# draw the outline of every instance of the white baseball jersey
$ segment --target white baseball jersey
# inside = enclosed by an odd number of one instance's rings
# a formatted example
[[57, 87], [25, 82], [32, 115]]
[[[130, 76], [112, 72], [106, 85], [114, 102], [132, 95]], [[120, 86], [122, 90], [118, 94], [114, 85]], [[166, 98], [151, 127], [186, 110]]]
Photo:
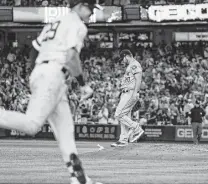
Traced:
[[33, 45], [35, 49], [39, 51], [39, 54], [37, 59], [36, 60], [36, 64], [39, 64], [46, 60], [55, 60], [61, 64], [66, 65], [68, 51], [72, 48], [76, 49], [79, 54], [83, 46], [84, 38], [86, 37], [87, 33], [87, 28], [80, 18], [79, 17], [76, 12], [71, 11], [70, 13], [65, 16], [61, 17], [53, 22], [46, 25], [36, 40], [33, 41]]
[[129, 64], [124, 75], [122, 79], [121, 86], [121, 88], [134, 89], [136, 85], [136, 81], [134, 75], [137, 73], [142, 73], [142, 68], [139, 62], [135, 60], [130, 64]]

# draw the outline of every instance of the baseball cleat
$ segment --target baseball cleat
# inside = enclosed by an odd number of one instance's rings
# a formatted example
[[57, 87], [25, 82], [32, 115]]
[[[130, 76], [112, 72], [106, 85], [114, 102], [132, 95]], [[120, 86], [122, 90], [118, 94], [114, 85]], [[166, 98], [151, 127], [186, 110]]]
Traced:
[[139, 126], [138, 126], [133, 133], [133, 135], [130, 139], [129, 142], [132, 143], [136, 141], [144, 134], [144, 130]]
[[129, 143], [125, 142], [126, 143], [122, 142], [117, 146], [120, 147], [124, 147], [129, 145], [127, 144]]
[[111, 144], [111, 147], [124, 147], [128, 145], [128, 143], [126, 142], [117, 141], [116, 143]]

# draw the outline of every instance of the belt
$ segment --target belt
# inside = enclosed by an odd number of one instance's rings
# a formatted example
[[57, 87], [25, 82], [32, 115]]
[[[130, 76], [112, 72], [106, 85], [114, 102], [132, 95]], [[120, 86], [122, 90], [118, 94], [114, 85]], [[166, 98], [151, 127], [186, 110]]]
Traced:
[[[69, 79], [68, 78], [70, 74], [67, 68], [63, 67], [62, 68], [61, 70], [65, 76], [65, 79]], [[45, 60], [47, 61], [43, 61], [42, 64], [47, 64], [51, 61]]]
[[127, 93], [133, 89], [122, 89], [122, 93]]
[[[122, 89], [121, 92], [124, 93], [129, 93], [127, 92], [134, 90], [132, 89]], [[139, 93], [139, 91], [136, 92]]]

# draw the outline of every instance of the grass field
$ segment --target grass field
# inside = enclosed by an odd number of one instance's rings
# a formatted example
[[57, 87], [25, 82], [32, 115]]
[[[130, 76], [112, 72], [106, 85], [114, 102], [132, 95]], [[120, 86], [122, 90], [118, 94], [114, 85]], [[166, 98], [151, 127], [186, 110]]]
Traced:
[[[188, 184], [208, 184], [208, 145], [204, 144], [197, 146], [191, 144], [181, 143], [153, 143], [145, 142], [132, 144], [125, 148], [110, 148], [110, 142], [77, 142], [79, 153], [86, 171], [89, 176], [105, 184]], [[55, 141], [27, 140], [0, 140], [0, 183], [34, 183], [41, 184], [46, 183], [55, 184], [68, 184], [69, 182], [67, 170], [64, 165]], [[102, 151], [98, 151], [97, 143], [98, 143], [106, 148]]]

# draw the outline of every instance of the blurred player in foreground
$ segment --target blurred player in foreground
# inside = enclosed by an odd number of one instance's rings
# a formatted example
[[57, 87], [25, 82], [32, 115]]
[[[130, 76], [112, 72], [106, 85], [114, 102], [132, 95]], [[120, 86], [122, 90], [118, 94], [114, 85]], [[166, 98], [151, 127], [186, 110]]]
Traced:
[[142, 78], [142, 69], [140, 63], [134, 59], [132, 53], [128, 50], [125, 50], [121, 51], [120, 56], [121, 60], [126, 64], [128, 64], [124, 77], [122, 78], [121, 87], [121, 92], [120, 101], [117, 107], [115, 114], [116, 119], [119, 121], [121, 128], [120, 140], [115, 143], [111, 144], [112, 147], [123, 147], [128, 145], [128, 141], [132, 143], [136, 141], [143, 135], [144, 131], [139, 124], [131, 119], [131, 113], [132, 109], [138, 100], [140, 87]]
[[98, 184], [97, 182], [93, 182], [84, 172], [80, 159], [78, 158], [74, 135], [74, 126], [70, 109], [66, 94], [67, 87], [66, 83], [66, 79], [71, 75], [77, 79], [81, 87], [80, 89], [84, 97], [81, 99], [83, 100], [92, 94], [92, 89], [87, 85], [85, 85], [82, 74], [81, 62], [79, 56], [87, 32], [87, 28], [83, 22], [87, 22], [92, 14], [94, 8], [98, 8], [102, 9], [102, 7], [98, 5], [92, 0], [79, 0], [70, 4], [72, 9], [68, 14], [46, 25], [39, 36], [36, 41], [33, 41], [33, 45], [36, 50], [31, 51], [31, 57], [36, 58], [35, 63], [35, 67], [30, 77], [30, 88], [32, 93], [27, 110], [25, 114], [13, 111], [6, 111], [0, 110], [0, 127], [8, 129], [14, 129], [32, 136], [37, 133], [47, 120], [52, 128], [56, 139], [57, 140], [65, 163], [70, 174], [70, 182], [73, 184]]

